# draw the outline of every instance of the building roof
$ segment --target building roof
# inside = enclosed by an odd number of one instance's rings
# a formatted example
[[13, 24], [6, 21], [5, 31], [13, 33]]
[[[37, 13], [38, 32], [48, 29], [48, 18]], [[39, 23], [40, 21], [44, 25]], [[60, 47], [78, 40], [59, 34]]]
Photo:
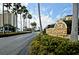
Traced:
[[56, 24], [52, 24], [50, 25], [49, 25], [45, 28], [54, 28], [54, 25]]
[[73, 16], [71, 15], [66, 15], [68, 16], [64, 16], [66, 17]]

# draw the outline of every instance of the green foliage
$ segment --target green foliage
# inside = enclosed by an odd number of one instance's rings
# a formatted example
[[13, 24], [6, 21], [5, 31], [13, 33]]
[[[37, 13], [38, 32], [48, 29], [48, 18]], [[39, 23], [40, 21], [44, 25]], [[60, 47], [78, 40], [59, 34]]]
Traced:
[[28, 32], [16, 32], [18, 33], [14, 32], [11, 32], [3, 34], [4, 33], [0, 32], [0, 38], [3, 37], [5, 37], [17, 35], [29, 33], [32, 33], [30, 31]]
[[31, 19], [32, 19], [32, 15], [30, 14], [28, 14], [28, 18]]
[[36, 22], [32, 22], [31, 24], [33, 32], [34, 30], [35, 32], [35, 30], [37, 23]]
[[[5, 32], [15, 32], [16, 30], [15, 29], [17, 28], [9, 24], [4, 24], [4, 27], [3, 25]], [[2, 29], [3, 29], [3, 28], [2, 27]]]
[[36, 37], [31, 43], [29, 49], [29, 54], [36, 55], [52, 55], [50, 54], [55, 55], [70, 55], [79, 54], [79, 41], [77, 42], [72, 42], [71, 40], [63, 38], [58, 37], [54, 37], [46, 35], [41, 35], [43, 36], [40, 35]]
[[32, 26], [36, 26], [37, 25], [36, 22], [32, 22], [31, 25]]

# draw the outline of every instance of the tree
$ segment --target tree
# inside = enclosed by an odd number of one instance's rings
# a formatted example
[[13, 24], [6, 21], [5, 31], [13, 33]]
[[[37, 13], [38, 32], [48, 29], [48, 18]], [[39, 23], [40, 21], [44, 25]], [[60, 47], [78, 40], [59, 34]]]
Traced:
[[32, 22], [31, 25], [33, 30], [35, 30], [37, 24], [35, 23], [37, 22]]
[[30, 14], [28, 14], [29, 24], [29, 29], [30, 27], [30, 19], [32, 19], [32, 15]]
[[28, 11], [25, 6], [22, 7], [23, 13], [23, 21], [24, 23], [26, 18], [26, 21], [26, 28], [27, 26], [27, 21], [26, 17], [27, 18]]
[[[27, 19], [27, 14], [25, 14], [27, 13], [23, 14], [23, 24], [25, 21], [26, 18], [26, 29], [27, 27], [27, 21], [26, 17]], [[22, 25], [24, 26], [24, 24]], [[23, 28], [24, 28], [25, 27], [23, 27]]]
[[[15, 32], [15, 27], [10, 24], [4, 24], [4, 26], [3, 26], [5, 30], [5, 32]], [[8, 28], [9, 28], [9, 29], [8, 30]]]
[[[24, 22], [24, 20], [25, 20], [28, 12], [28, 11], [25, 6], [22, 6], [21, 9], [23, 14], [23, 22]], [[22, 22], [21, 22], [21, 25], [22, 25]], [[23, 29], [21, 28], [21, 29]], [[22, 26], [21, 26], [22, 27]]]
[[13, 6], [14, 4], [14, 9], [13, 7], [12, 11], [16, 16], [16, 33], [17, 31], [17, 17], [18, 11], [21, 6], [21, 3], [14, 3]]
[[[29, 13], [28, 11], [24, 5], [22, 9], [23, 9], [23, 12], [24, 14], [23, 14], [23, 18], [25, 20], [26, 19], [26, 22], [27, 22], [27, 19], [26, 18], [31, 19], [32, 18], [32, 15], [30, 14]], [[24, 22], [24, 21], [23, 21]], [[30, 22], [29, 22], [30, 23]]]
[[76, 40], [78, 40], [78, 3], [73, 3], [73, 13], [72, 26], [71, 35], [71, 39]]
[[[29, 20], [29, 22], [30, 23], [30, 19], [32, 18], [32, 15], [28, 13], [29, 14], [24, 13], [26, 14], [23, 14], [23, 19], [25, 20], [27, 17]], [[30, 28], [30, 24], [29, 23], [29, 29]], [[24, 21], [23, 20], [23, 22], [24, 22]], [[27, 22], [27, 21], [26, 20], [26, 22]], [[27, 27], [27, 26], [26, 25], [26, 27]]]
[[22, 22], [21, 15], [23, 11], [22, 9], [22, 5], [18, 11], [18, 14], [20, 14], [21, 26], [21, 32], [22, 30]]

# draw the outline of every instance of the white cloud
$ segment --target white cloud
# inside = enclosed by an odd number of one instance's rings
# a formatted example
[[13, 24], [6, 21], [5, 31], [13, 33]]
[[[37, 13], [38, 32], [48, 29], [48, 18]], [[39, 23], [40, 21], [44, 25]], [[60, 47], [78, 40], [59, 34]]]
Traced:
[[64, 12], [68, 10], [68, 8], [64, 8], [62, 12]]
[[22, 3], [20, 4], [27, 7], [28, 5], [28, 3]]
[[52, 17], [53, 11], [52, 9], [49, 13], [50, 17], [51, 15]]
[[59, 19], [61, 16], [61, 14], [58, 14], [56, 17], [56, 19]]

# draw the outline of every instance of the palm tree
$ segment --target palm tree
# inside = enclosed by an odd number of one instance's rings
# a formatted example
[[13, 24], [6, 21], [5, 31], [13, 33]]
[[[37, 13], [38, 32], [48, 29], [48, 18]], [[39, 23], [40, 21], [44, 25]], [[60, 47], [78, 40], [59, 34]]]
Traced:
[[21, 3], [14, 3], [14, 7], [12, 11], [16, 16], [16, 33], [17, 31], [17, 17], [18, 11], [21, 6]]
[[73, 3], [73, 13], [72, 26], [71, 35], [71, 39], [76, 40], [78, 40], [78, 3]]
[[[22, 6], [21, 9], [22, 9], [23, 17], [24, 21], [23, 19], [23, 23], [26, 18], [28, 11], [25, 6]], [[21, 27], [22, 27], [22, 21], [21, 23]], [[23, 29], [23, 28], [20, 29], [24, 30]]]
[[37, 24], [35, 23], [37, 22], [32, 22], [31, 25], [33, 30], [35, 30]]
[[40, 26], [40, 32], [42, 32], [42, 25], [41, 20], [40, 9], [40, 3], [38, 3], [38, 12], [39, 16]]
[[21, 26], [21, 32], [22, 30], [22, 22], [21, 15], [23, 12], [22, 5], [18, 11], [18, 14], [20, 14]]
[[[25, 6], [22, 6], [23, 16], [23, 20], [24, 18], [23, 23], [26, 18], [26, 24], [27, 24], [27, 20], [26, 17], [27, 19], [28, 11]], [[27, 27], [28, 26], [26, 26], [26, 27]]]
[[[24, 20], [23, 20], [23, 24], [24, 24], [26, 18], [26, 14], [23, 14], [23, 18]], [[25, 26], [23, 25], [23, 26]], [[27, 28], [27, 26], [26, 27]], [[24, 27], [23, 28], [24, 28]]]
[[30, 27], [30, 19], [32, 19], [32, 15], [30, 14], [28, 14], [29, 24], [29, 29]]
[[[28, 13], [29, 14], [26, 13], [24, 14], [23, 15], [23, 19], [25, 20], [27, 17], [29, 20], [29, 29], [30, 27], [30, 19], [32, 19], [32, 15]], [[24, 21], [22, 21], [24, 22], [26, 22]], [[26, 21], [27, 22], [27, 19]], [[27, 25], [26, 26], [27, 28]]]

